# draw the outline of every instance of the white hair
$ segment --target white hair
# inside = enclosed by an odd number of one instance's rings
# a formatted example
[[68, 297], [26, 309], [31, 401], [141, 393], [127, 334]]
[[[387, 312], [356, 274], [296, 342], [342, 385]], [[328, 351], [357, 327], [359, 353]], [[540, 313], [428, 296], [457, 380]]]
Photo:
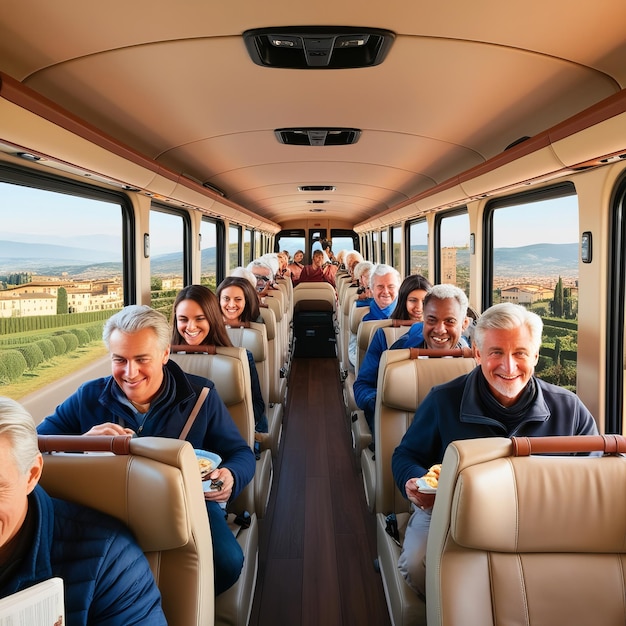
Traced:
[[249, 281], [256, 291], [257, 282], [256, 278], [253, 273], [248, 269], [240, 266], [235, 268], [231, 271], [230, 276], [235, 277], [243, 278]]

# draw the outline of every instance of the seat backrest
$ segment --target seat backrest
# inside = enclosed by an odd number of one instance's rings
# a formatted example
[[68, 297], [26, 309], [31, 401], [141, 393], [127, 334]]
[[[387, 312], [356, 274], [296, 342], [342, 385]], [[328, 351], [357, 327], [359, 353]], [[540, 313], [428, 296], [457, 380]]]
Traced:
[[305, 282], [297, 285], [294, 289], [294, 299], [293, 303], [294, 309], [294, 314], [300, 311], [327, 311], [336, 313], [336, 293], [334, 288], [329, 283], [323, 282]]
[[282, 291], [278, 290], [271, 290], [264, 299], [264, 304], [273, 311], [275, 317], [277, 332], [275, 336], [275, 341], [277, 342], [279, 361], [279, 369], [286, 367], [288, 361], [289, 339], [289, 321], [284, 312], [284, 307], [285, 297]]
[[339, 327], [338, 350], [338, 355], [342, 369], [349, 370], [349, 357], [348, 352], [350, 336], [350, 312], [358, 297], [355, 289], [349, 289], [344, 291], [344, 298], [338, 310], [338, 323]]
[[286, 385], [285, 378], [282, 377], [281, 372], [283, 365], [280, 339], [275, 312], [268, 306], [261, 306], [260, 311], [266, 330], [267, 338], [268, 342], [269, 390], [270, 397], [269, 401], [273, 403], [282, 403], [284, 396]]
[[241, 347], [251, 352], [257, 369], [262, 396], [267, 407], [269, 400], [269, 391], [270, 387], [269, 368], [269, 345], [267, 337], [267, 330], [264, 323], [250, 322], [248, 324], [236, 327], [227, 326], [227, 332], [234, 346]]
[[[241, 435], [251, 448], [253, 448], [255, 427], [249, 364], [245, 349], [240, 347], [190, 346], [172, 346], [170, 358], [186, 372], [210, 379], [215, 385], [216, 390], [226, 406]], [[232, 510], [238, 511], [242, 510], [255, 511], [254, 488], [252, 480], [242, 491], [232, 506]], [[211, 354], [201, 351], [209, 349], [215, 352]]]
[[375, 412], [375, 433], [376, 511], [383, 513], [409, 511], [409, 503], [396, 487], [391, 468], [391, 460], [393, 453], [412, 422], [416, 410], [432, 387], [453, 379], [472, 370], [477, 365], [473, 357], [445, 358], [416, 358], [418, 351], [410, 349], [384, 351], [380, 361]]
[[[626, 580], [626, 500], [621, 496], [626, 488], [626, 457], [558, 456], [572, 451], [571, 439], [588, 450], [603, 450], [602, 436], [576, 437], [522, 438], [531, 444], [531, 453], [539, 443], [550, 456], [514, 456], [515, 444], [504, 437], [453, 442], [446, 449], [433, 512], [427, 548], [427, 609], [429, 626], [487, 626], [499, 624], [565, 624], [579, 626], [590, 624], [620, 624], [626, 622]], [[622, 450], [626, 450], [626, 440], [618, 436], [606, 436]]]
[[168, 623], [173, 626], [211, 626], [214, 622], [213, 562], [211, 537], [197, 460], [190, 443], [175, 439], [157, 438], [40, 436], [40, 446], [44, 451], [61, 450], [78, 451], [100, 449], [99, 442], [107, 439], [109, 451], [113, 440], [128, 441], [126, 452], [121, 454], [106, 453], [92, 454], [60, 453], [44, 454], [44, 467], [41, 484], [49, 495], [81, 504], [103, 512], [120, 520], [130, 528], [147, 558], [162, 596], [163, 607]]

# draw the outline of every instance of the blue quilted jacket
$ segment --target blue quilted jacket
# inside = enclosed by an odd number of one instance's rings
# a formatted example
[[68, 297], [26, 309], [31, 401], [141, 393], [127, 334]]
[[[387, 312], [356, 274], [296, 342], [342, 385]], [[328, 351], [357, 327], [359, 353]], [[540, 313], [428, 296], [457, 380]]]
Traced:
[[66, 620], [66, 626], [129, 626], [133, 625], [158, 626], [167, 624], [162, 611], [160, 594], [144, 555], [127, 528], [114, 519], [88, 508], [51, 497], [38, 485], [29, 497], [29, 509], [35, 516], [35, 534], [32, 544], [17, 573], [0, 591], [0, 598], [52, 577], [60, 577], [64, 580]]

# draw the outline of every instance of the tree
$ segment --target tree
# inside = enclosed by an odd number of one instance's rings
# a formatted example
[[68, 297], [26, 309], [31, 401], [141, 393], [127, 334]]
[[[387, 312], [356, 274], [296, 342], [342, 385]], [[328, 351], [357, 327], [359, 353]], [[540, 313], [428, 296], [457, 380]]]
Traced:
[[564, 294], [562, 278], [559, 276], [554, 292], [553, 305], [553, 313], [554, 317], [562, 318], [564, 311], [563, 305], [564, 301]]
[[57, 314], [63, 314], [68, 313], [68, 303], [67, 292], [65, 288], [61, 287], [57, 290]]

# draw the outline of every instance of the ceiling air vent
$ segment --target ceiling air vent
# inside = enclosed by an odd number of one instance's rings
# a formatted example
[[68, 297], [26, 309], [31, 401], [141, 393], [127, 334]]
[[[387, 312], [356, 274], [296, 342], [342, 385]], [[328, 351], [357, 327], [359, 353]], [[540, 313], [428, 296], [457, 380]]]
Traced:
[[255, 29], [244, 31], [243, 36], [247, 49], [254, 63], [262, 66], [295, 69], [341, 69], [366, 67], [378, 65], [383, 61], [395, 37], [394, 33], [388, 30], [350, 27], [302, 26]]
[[298, 187], [298, 190], [302, 192], [330, 192], [335, 191], [336, 187], [331, 185], [304, 185]]
[[279, 142], [290, 145], [311, 146], [328, 146], [347, 145], [356, 143], [360, 137], [361, 131], [357, 129], [343, 128], [285, 128], [275, 130], [275, 135]]
[[308, 200], [307, 203], [312, 204], [322, 204], [327, 203], [330, 201], [326, 200]]

